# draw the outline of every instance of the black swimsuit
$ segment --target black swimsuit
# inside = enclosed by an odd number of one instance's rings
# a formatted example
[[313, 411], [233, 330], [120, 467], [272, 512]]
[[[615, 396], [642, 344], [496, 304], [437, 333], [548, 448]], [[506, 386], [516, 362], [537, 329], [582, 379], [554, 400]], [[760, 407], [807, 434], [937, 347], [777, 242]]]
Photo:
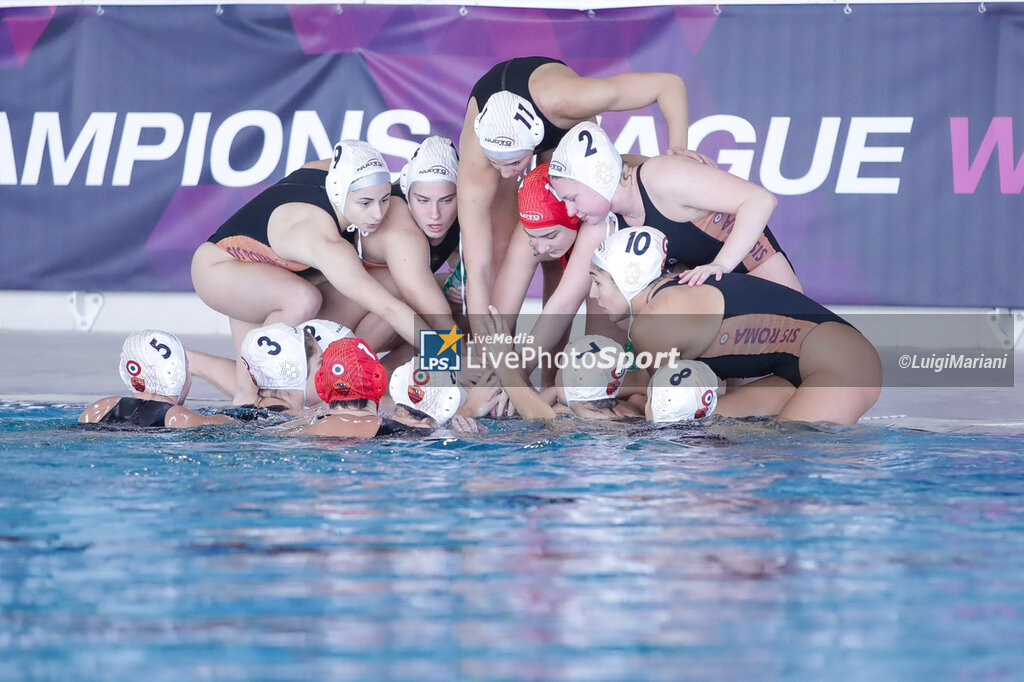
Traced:
[[[695, 223], [690, 221], [680, 222], [667, 218], [655, 207], [646, 190], [641, 179], [642, 164], [636, 168], [636, 179], [644, 207], [644, 224], [662, 231], [667, 236], [667, 265], [672, 266], [679, 263], [688, 269], [713, 262], [733, 227], [734, 216], [721, 213], [712, 213]], [[770, 229], [766, 226], [761, 236], [741, 262], [733, 270], [738, 273], [747, 273], [776, 253], [784, 253]], [[629, 227], [623, 216], [617, 215], [619, 230]]]
[[113, 424], [130, 424], [141, 427], [165, 427], [165, 415], [173, 405], [167, 402], [134, 398], [130, 397], [123, 397], [100, 419], [98, 423]]
[[[697, 359], [708, 364], [719, 378], [751, 378], [774, 374], [799, 387], [802, 381], [799, 369], [801, 346], [809, 331], [824, 322], [837, 322], [852, 326], [840, 317], [798, 291], [764, 279], [748, 275], [725, 273], [720, 281], [710, 278], [702, 286], [711, 286], [721, 291], [724, 301], [724, 312], [717, 338]], [[675, 286], [689, 286], [673, 278], [654, 289], [651, 299], [663, 290]]]
[[322, 209], [330, 216], [337, 226], [340, 235], [352, 244], [355, 240], [354, 232], [343, 232], [325, 188], [327, 171], [311, 168], [300, 168], [260, 193], [220, 226], [208, 240], [226, 251], [238, 260], [249, 262], [261, 262], [284, 267], [304, 276], [316, 273], [314, 268], [280, 259], [270, 248], [268, 234], [268, 224], [271, 215], [276, 208], [287, 203], [307, 203]]
[[561, 60], [536, 56], [516, 58], [497, 64], [479, 79], [472, 89], [470, 97], [475, 99], [479, 110], [483, 109], [490, 96], [498, 92], [506, 90], [524, 98], [531, 103], [544, 125], [544, 137], [534, 150], [537, 154], [555, 148], [568, 130], [557, 127], [543, 115], [530, 93], [528, 85], [530, 76], [540, 66], [550, 63], [565, 64]]
[[[460, 230], [458, 219], [457, 218], [439, 244], [429, 246], [430, 254], [430, 264], [431, 272], [436, 273], [447, 260], [452, 253], [458, 249]], [[400, 198], [408, 203], [407, 197], [403, 194], [398, 183], [394, 183], [392, 187], [391, 195]]]

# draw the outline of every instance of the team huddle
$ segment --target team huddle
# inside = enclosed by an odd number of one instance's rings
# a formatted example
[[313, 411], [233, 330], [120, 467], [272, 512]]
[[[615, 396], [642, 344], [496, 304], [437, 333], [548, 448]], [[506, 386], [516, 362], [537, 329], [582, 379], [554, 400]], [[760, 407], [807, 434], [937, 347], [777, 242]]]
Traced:
[[[684, 82], [672, 73], [631, 73], [605, 78], [583, 78], [559, 60], [528, 56], [496, 64], [472, 89], [458, 146], [439, 135], [425, 139], [394, 182], [381, 153], [361, 140], [341, 140], [330, 158], [307, 163], [252, 199], [197, 248], [192, 261], [192, 284], [203, 302], [229, 318], [236, 358], [220, 358], [184, 348], [175, 335], [153, 329], [132, 334], [124, 344], [119, 371], [134, 395], [106, 398], [87, 408], [79, 421], [175, 427], [248, 420], [273, 422], [281, 433], [371, 437], [410, 428], [482, 431], [479, 417], [502, 416], [548, 419], [562, 414], [585, 419], [644, 418], [660, 422], [700, 419], [714, 413], [728, 417], [771, 416], [789, 420], [853, 424], [878, 400], [883, 370], [873, 345], [850, 324], [804, 294], [796, 272], [768, 224], [778, 200], [764, 188], [719, 169], [709, 158], [687, 149], [688, 109]], [[669, 148], [661, 157], [621, 156], [595, 118], [604, 112], [632, 110], [656, 104], [667, 122]], [[421, 330], [449, 330], [462, 354], [503, 358], [492, 367], [441, 371], [421, 365]], [[231, 397], [235, 407], [207, 416], [183, 407], [193, 375], [208, 381]], [[543, 278], [543, 309], [531, 325], [520, 313], [538, 268]], [[585, 334], [573, 334], [573, 319], [584, 306]], [[562, 358], [557, 367], [543, 358]]]

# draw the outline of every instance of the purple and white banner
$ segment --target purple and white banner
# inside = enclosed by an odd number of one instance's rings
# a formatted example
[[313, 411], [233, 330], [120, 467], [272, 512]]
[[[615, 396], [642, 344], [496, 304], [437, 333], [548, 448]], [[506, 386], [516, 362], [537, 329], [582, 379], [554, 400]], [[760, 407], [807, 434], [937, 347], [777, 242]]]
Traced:
[[[1024, 4], [997, 4], [980, 13], [974, 4], [859, 5], [849, 16], [836, 6], [692, 7], [575, 11], [470, 8], [464, 17], [458, 7], [245, 5], [169, 7], [53, 7], [0, 10], [0, 289], [190, 291], [190, 254], [231, 213], [266, 186], [309, 159], [327, 157], [336, 139], [358, 136], [379, 148], [395, 172], [428, 133], [458, 138], [469, 90], [490, 65], [513, 56], [542, 55], [560, 58], [584, 76], [605, 76], [631, 71], [671, 71], [685, 78], [690, 102], [690, 143], [733, 173], [764, 185], [781, 200], [770, 224], [811, 295], [825, 304], [964, 306], [1022, 306], [1024, 293], [1016, 268], [1024, 246]], [[604, 115], [602, 122], [621, 151], [656, 155], [666, 142], [664, 123], [655, 109]]]

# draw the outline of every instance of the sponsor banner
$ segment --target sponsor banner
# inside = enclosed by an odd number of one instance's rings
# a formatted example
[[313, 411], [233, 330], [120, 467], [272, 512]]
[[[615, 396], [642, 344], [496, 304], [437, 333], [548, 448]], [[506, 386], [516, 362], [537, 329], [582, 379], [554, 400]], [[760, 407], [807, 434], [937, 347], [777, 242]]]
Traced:
[[[685, 78], [690, 106], [690, 144], [736, 175], [761, 183], [780, 198], [770, 225], [811, 296], [828, 304], [979, 306], [1024, 304], [1013, 270], [1024, 248], [1024, 89], [1017, 87], [1024, 60], [1024, 6], [999, 3], [981, 14], [973, 4], [861, 5], [849, 16], [834, 6], [730, 6], [718, 15], [712, 7], [652, 7], [600, 11], [593, 16], [570, 10], [475, 8], [464, 16], [453, 6], [299, 6], [255, 5], [134, 7], [0, 8], [0, 289], [188, 291], [190, 254], [243, 203], [305, 161], [328, 157], [335, 140], [363, 138], [378, 148], [396, 174], [422, 139], [433, 133], [459, 139], [471, 85], [495, 63], [514, 56], [541, 54], [562, 59], [583, 76], [605, 77], [632, 71], [669, 71]], [[652, 155], [665, 149], [665, 125], [656, 109], [605, 114], [601, 121], [621, 151]]]

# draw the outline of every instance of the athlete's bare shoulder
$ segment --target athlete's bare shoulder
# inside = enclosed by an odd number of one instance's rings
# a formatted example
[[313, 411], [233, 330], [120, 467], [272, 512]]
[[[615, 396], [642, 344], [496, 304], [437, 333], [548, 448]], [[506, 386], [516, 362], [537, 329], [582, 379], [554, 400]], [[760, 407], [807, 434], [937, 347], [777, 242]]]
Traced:
[[329, 169], [332, 159], [321, 159], [319, 160], [314, 160], [306, 163], [301, 167], [304, 169], [311, 169], [327, 171]]
[[103, 419], [106, 415], [120, 400], [120, 396], [112, 396], [98, 400], [86, 408], [79, 417], [79, 423], [96, 423]]

